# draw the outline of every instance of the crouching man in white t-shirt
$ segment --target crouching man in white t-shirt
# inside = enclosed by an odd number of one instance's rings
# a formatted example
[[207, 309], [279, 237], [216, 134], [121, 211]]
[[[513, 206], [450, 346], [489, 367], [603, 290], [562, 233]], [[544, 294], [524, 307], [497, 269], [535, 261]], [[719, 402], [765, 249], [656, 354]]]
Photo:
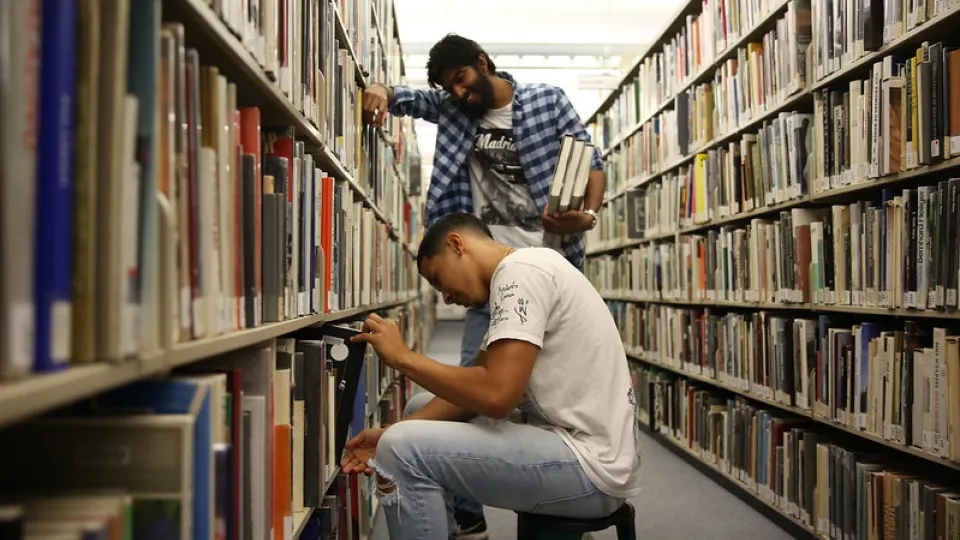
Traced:
[[[492, 507], [570, 517], [602, 517], [615, 511], [627, 497], [639, 494], [639, 453], [636, 403], [621, 338], [605, 303], [583, 274], [550, 248], [511, 248], [494, 241], [485, 225], [473, 215], [458, 213], [442, 217], [424, 235], [417, 258], [420, 273], [442, 294], [445, 302], [478, 307], [490, 301], [491, 317], [488, 333], [474, 367], [449, 366], [409, 350], [396, 324], [372, 314], [366, 322], [367, 332], [355, 338], [372, 344], [383, 362], [401, 371], [436, 397], [405, 419], [386, 428], [368, 429], [349, 441], [341, 465], [345, 473], [374, 472], [391, 539], [446, 540], [452, 529], [449, 500], [454, 493]], [[517, 408], [523, 413], [524, 424], [505, 420]], [[478, 416], [500, 421], [471, 422]]]

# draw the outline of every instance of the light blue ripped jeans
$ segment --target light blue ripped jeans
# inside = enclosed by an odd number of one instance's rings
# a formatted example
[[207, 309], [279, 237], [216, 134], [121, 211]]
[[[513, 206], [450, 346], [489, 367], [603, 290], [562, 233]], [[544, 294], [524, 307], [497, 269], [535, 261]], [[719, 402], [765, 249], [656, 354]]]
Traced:
[[[447, 540], [456, 531], [452, 513], [454, 495], [473, 500], [482, 505], [518, 511], [575, 517], [600, 517], [611, 514], [624, 500], [600, 492], [584, 473], [576, 457], [557, 434], [531, 425], [479, 417], [470, 422], [404, 421], [389, 427], [379, 441], [375, 458], [370, 465], [377, 471], [377, 488], [391, 540]], [[408, 406], [407, 414], [427, 402], [432, 395], [423, 394], [415, 397]]]

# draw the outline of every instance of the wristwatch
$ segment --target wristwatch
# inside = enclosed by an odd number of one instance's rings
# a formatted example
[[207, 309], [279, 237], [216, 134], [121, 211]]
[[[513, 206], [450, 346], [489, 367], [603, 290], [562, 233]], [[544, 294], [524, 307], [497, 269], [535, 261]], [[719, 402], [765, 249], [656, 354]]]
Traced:
[[587, 230], [591, 230], [595, 228], [598, 222], [597, 212], [591, 209], [587, 209], [582, 212], [591, 216], [593, 220]]

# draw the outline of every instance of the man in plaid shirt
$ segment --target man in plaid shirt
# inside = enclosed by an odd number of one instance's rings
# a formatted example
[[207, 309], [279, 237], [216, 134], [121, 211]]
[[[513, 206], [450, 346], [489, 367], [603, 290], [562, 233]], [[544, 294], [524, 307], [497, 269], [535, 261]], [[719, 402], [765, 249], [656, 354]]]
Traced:
[[[429, 90], [416, 90], [403, 86], [372, 85], [363, 95], [364, 121], [381, 126], [387, 113], [424, 119], [438, 125], [434, 166], [426, 200], [427, 228], [443, 216], [455, 212], [473, 213], [487, 225], [497, 242], [516, 248], [543, 246], [544, 231], [566, 235], [560, 249], [568, 261], [582, 271], [584, 259], [583, 232], [596, 226], [596, 214], [602, 202], [605, 180], [599, 150], [594, 151], [583, 210], [549, 214], [546, 209], [562, 138], [566, 133], [590, 142], [587, 131], [564, 91], [552, 85], [519, 83], [507, 72], [497, 71], [493, 61], [476, 42], [451, 33], [432, 47], [427, 65]], [[468, 308], [461, 350], [461, 365], [472, 365], [490, 322], [489, 308]], [[481, 506], [475, 502], [457, 499], [455, 509], [461, 540], [484, 540], [487, 536]]]

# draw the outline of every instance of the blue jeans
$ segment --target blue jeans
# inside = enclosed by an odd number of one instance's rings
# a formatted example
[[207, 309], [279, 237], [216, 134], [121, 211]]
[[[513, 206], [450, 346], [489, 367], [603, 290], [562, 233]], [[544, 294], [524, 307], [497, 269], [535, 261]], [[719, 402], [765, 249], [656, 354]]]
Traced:
[[[584, 473], [575, 455], [555, 433], [530, 425], [479, 417], [469, 422], [452, 422], [415, 420], [398, 423], [387, 429], [378, 444], [376, 458], [370, 463], [377, 473], [377, 495], [383, 507], [390, 538], [406, 540], [446, 540], [454, 533], [453, 498], [457, 496], [485, 505], [518, 511], [586, 518], [609, 515], [623, 503], [623, 499], [610, 496], [600, 491]], [[424, 393], [411, 400], [405, 413], [409, 413], [425, 404], [432, 396]]]
[[[460, 366], [472, 366], [488, 329], [490, 317], [489, 304], [481, 308], [468, 308], [465, 315], [464, 330], [461, 343], [461, 353]], [[459, 515], [483, 516], [483, 505], [472, 499], [454, 496], [453, 505]]]

